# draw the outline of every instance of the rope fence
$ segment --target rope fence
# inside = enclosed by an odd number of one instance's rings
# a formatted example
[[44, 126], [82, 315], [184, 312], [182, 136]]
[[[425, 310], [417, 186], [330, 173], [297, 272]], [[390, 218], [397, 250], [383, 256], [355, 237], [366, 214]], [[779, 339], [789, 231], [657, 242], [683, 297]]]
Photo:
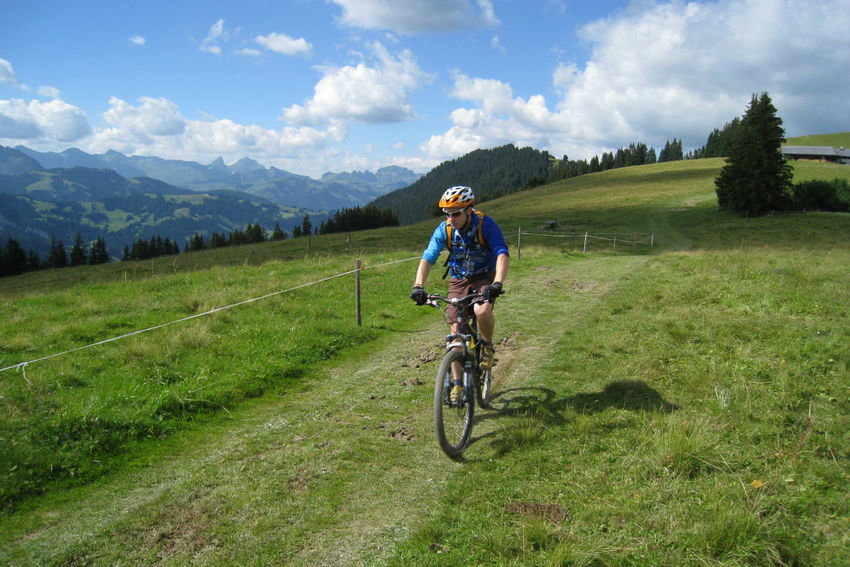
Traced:
[[[360, 303], [360, 271], [377, 268], [420, 259], [420, 255], [408, 258], [362, 267], [360, 259], [356, 260], [354, 269], [327, 276], [323, 278], [257, 297], [252, 298], [185, 317], [96, 342], [9, 366], [0, 369], [0, 373], [10, 370], [21, 369], [26, 380], [26, 369], [28, 365], [96, 347], [210, 315], [308, 287], [353, 274], [355, 275], [355, 301], [356, 323], [359, 327], [362, 323]], [[517, 245], [516, 256], [518, 261], [521, 257], [522, 237], [533, 237], [581, 240], [583, 253], [587, 253], [592, 241], [610, 242], [612, 251], [616, 252], [618, 244], [621, 247], [644, 245], [655, 246], [655, 234], [640, 234], [636, 232], [626, 236], [621, 233], [608, 233], [592, 234], [588, 232], [580, 233], [537, 232], [523, 231], [521, 227], [517, 230]]]
[[355, 269], [332, 275], [313, 281], [228, 305], [215, 308], [207, 311], [128, 333], [64, 351], [8, 366], [4, 368], [0, 368], [0, 372], [17, 369], [22, 370], [26, 380], [26, 369], [28, 365], [96, 347], [174, 325], [266, 299], [283, 294], [353, 274], [356, 274], [357, 312], [357, 321], [359, 326], [361, 318], [359, 310], [359, 273], [363, 270], [378, 268], [419, 259], [420, 255], [365, 267], [361, 267], [361, 261], [357, 260]]
[[521, 258], [522, 242], [522, 237], [526, 236], [546, 238], [567, 239], [581, 240], [583, 253], [587, 253], [591, 245], [592, 241], [597, 241], [610, 242], [612, 251], [616, 252], [618, 245], [622, 248], [628, 246], [635, 248], [639, 245], [655, 246], [655, 233], [647, 234], [643, 234], [635, 232], [631, 233], [604, 233], [592, 234], [589, 232], [580, 233], [538, 232], [523, 231], [522, 226], [517, 229], [517, 259]]

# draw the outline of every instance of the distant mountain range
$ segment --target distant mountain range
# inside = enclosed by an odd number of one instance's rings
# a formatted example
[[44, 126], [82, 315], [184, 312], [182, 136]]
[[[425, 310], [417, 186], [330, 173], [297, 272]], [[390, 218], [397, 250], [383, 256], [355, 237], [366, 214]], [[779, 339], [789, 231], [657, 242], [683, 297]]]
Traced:
[[374, 173], [366, 171], [362, 172], [325, 173], [319, 180], [272, 167], [267, 168], [252, 159], [244, 158], [228, 166], [221, 157], [206, 165], [194, 162], [145, 156], [128, 156], [112, 150], [101, 154], [90, 154], [74, 148], [59, 152], [40, 152], [18, 145], [16, 150], [35, 161], [44, 169], [81, 167], [112, 170], [125, 178], [150, 177], [181, 188], [202, 192], [225, 189], [239, 191], [263, 198], [279, 205], [316, 210], [333, 210], [363, 205], [388, 192], [410, 185], [420, 177], [412, 171], [398, 166], [383, 167]]
[[87, 243], [102, 235], [112, 256], [119, 257], [124, 247], [156, 235], [169, 238], [181, 245], [193, 234], [227, 233], [257, 223], [270, 231], [276, 224], [288, 232], [308, 214], [317, 226], [333, 210], [361, 205], [417, 176], [408, 170], [395, 167], [383, 168], [377, 172], [329, 173], [317, 180], [266, 167], [246, 158], [228, 167], [220, 158], [207, 166], [196, 163], [147, 157], [128, 157], [115, 151], [94, 156], [73, 148], [60, 153], [41, 153], [22, 147], [0, 147], [0, 247], [12, 236], [26, 249], [45, 255], [53, 237], [70, 247], [78, 231]]

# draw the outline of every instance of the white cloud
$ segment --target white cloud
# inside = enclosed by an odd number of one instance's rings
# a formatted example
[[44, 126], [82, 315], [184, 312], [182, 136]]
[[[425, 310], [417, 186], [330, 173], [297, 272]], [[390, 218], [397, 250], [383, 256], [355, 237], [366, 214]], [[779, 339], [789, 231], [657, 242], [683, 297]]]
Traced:
[[422, 83], [431, 80], [430, 76], [421, 70], [410, 52], [404, 51], [394, 58], [380, 43], [374, 43], [373, 49], [376, 60], [374, 67], [362, 63], [352, 66], [324, 69], [324, 77], [315, 85], [313, 97], [303, 105], [293, 105], [283, 110], [283, 119], [292, 124], [320, 124], [335, 120], [374, 123], [395, 122], [415, 118], [415, 113], [408, 94]]
[[374, 30], [389, 30], [403, 34], [415, 34], [429, 32], [447, 32], [463, 29], [494, 25], [499, 23], [490, 0], [477, 0], [473, 3], [469, 0], [396, 0], [392, 2], [385, 0], [331, 0], [343, 8], [341, 20], [346, 25]]
[[40, 86], [37, 91], [39, 95], [53, 99], [57, 99], [61, 98], [61, 92], [54, 87], [50, 86]]
[[17, 79], [12, 64], [8, 61], [0, 57], [0, 83], [7, 83], [24, 90], [28, 90], [28, 87]]
[[45, 103], [37, 100], [32, 100], [28, 103], [20, 99], [0, 100], [0, 139], [20, 141], [44, 141], [73, 142], [85, 137], [92, 131], [83, 110], [57, 99]]
[[846, 67], [839, 54], [850, 49], [849, 35], [850, 14], [839, 0], [823, 2], [800, 2], [796, 0], [728, 0], [715, 3], [655, 4], [611, 20], [604, 20], [583, 28], [583, 36], [595, 45], [592, 60], [564, 93], [559, 109], [572, 119], [581, 122], [583, 130], [595, 138], [657, 141], [679, 136], [694, 145], [704, 144], [708, 131], [743, 113], [752, 93], [766, 91], [772, 96], [781, 116], [788, 116], [787, 126], [791, 126], [805, 109], [784, 104], [806, 92], [808, 110], [829, 107], [835, 119], [843, 115], [845, 125], [850, 112], [841, 101], [850, 87], [850, 74], [835, 71]]
[[167, 99], [140, 98], [136, 106], [114, 97], [109, 100], [110, 108], [103, 116], [109, 127], [98, 130], [87, 144], [80, 144], [86, 151], [97, 153], [113, 149], [127, 154], [160, 156], [165, 158], [191, 160], [203, 163], [211, 161], [211, 156], [222, 156], [228, 164], [246, 156], [284, 168], [289, 167], [303, 172], [305, 163], [309, 164], [310, 173], [319, 174], [323, 165], [319, 156], [328, 141], [338, 135], [338, 129], [333, 125], [324, 130], [312, 127], [286, 127], [276, 130], [254, 125], [240, 124], [228, 119], [217, 119], [207, 116], [202, 120], [188, 120], [181, 115], [177, 106]]
[[534, 95], [526, 100], [513, 95], [510, 85], [500, 81], [489, 79], [471, 78], [457, 71], [452, 96], [475, 103], [475, 108], [458, 108], [450, 115], [454, 126], [443, 134], [433, 136], [421, 146], [432, 159], [439, 161], [480, 148], [512, 143], [522, 146], [544, 148], [550, 145], [553, 138], [564, 126], [559, 115], [548, 110], [543, 95]]
[[143, 37], [138, 35], [135, 35], [131, 37], [130, 36], [129, 41], [135, 45], [143, 46], [146, 42], [146, 38]]
[[217, 44], [221, 41], [228, 39], [228, 35], [225, 31], [224, 26], [224, 19], [218, 19], [211, 27], [206, 37], [201, 44], [201, 50], [216, 55], [221, 55], [222, 51], [221, 47]]
[[309, 54], [312, 50], [312, 45], [303, 38], [293, 38], [285, 34], [277, 33], [271, 33], [264, 36], [258, 36], [256, 39], [257, 42], [273, 52], [289, 55]]
[[845, 72], [844, 54], [850, 52], [850, 13], [840, 0], [809, 2], [797, 0], [723, 0], [710, 3], [635, 3], [626, 11], [583, 27], [579, 35], [592, 46], [592, 56], [582, 68], [565, 62], [553, 70], [553, 86], [560, 97], [550, 109], [540, 94], [525, 99], [514, 97], [509, 83], [456, 74], [453, 96], [472, 103], [471, 107], [456, 109], [451, 116], [453, 127], [432, 137], [421, 146], [434, 159], [445, 159], [474, 149], [512, 142], [577, 157], [590, 157], [604, 148], [613, 149], [637, 140], [659, 147], [672, 138], [682, 138], [688, 148], [703, 145], [709, 132], [744, 112], [753, 92], [769, 92], [790, 136], [848, 129], [850, 109], [846, 104], [846, 93], [850, 91], [850, 73]]
[[15, 84], [18, 83], [11, 63], [4, 59], [0, 58], [0, 82]]
[[109, 99], [110, 109], [102, 115], [106, 121], [125, 134], [139, 140], [146, 140], [151, 136], [171, 136], [183, 133], [186, 124], [177, 107], [174, 103], [163, 98], [157, 99], [146, 97], [140, 97], [138, 106], [133, 106], [116, 97]]
[[493, 35], [490, 42], [492, 48], [501, 52], [505, 53], [506, 51], [505, 47], [502, 45], [500, 37], [497, 35]]

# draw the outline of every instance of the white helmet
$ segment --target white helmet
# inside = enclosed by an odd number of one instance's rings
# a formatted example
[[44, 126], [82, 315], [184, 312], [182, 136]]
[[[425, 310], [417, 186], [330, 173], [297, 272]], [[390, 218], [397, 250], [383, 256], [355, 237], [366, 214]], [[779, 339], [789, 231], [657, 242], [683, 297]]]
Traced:
[[439, 207], [444, 208], [450, 208], [465, 207], [473, 205], [475, 201], [475, 197], [472, 189], [467, 186], [454, 186], [445, 190], [445, 191], [439, 202]]

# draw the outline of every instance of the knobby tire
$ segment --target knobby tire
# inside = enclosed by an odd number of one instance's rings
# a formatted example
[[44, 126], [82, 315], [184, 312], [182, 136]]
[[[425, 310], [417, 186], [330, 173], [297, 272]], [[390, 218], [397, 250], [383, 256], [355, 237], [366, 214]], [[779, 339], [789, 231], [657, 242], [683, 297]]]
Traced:
[[437, 439], [441, 448], [449, 457], [456, 458], [463, 452], [469, 440], [473, 424], [474, 408], [474, 400], [470, 398], [464, 403], [458, 406], [450, 406], [448, 400], [452, 382], [451, 368], [453, 361], [463, 363], [464, 353], [458, 350], [453, 350], [446, 353], [441, 362], [436, 378], [434, 398], [434, 411]]

